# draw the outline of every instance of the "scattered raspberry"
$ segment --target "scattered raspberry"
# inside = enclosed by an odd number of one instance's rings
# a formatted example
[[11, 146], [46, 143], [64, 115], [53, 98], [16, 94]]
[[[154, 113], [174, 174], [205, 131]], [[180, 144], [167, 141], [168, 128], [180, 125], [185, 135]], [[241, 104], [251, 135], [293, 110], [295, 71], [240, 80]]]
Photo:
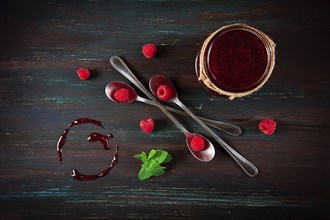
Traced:
[[80, 79], [83, 80], [87, 80], [90, 76], [90, 71], [88, 69], [84, 68], [81, 68], [77, 70], [77, 73]]
[[114, 93], [114, 99], [119, 102], [123, 102], [124, 103], [129, 101], [129, 90], [125, 88], [123, 88], [116, 90]]
[[146, 120], [141, 120], [140, 123], [140, 128], [146, 133], [151, 133], [153, 131], [154, 127], [154, 123], [153, 119], [150, 118]]
[[143, 55], [147, 58], [149, 58], [149, 59], [154, 57], [157, 51], [157, 47], [153, 44], [147, 44], [143, 46], [142, 51]]
[[265, 134], [270, 135], [271, 135], [275, 132], [276, 128], [276, 121], [271, 119], [263, 119], [265, 120], [260, 121], [259, 126], [260, 131]]
[[173, 92], [171, 87], [167, 85], [162, 85], [157, 88], [157, 96], [160, 100], [164, 100], [165, 101], [169, 99], [170, 98], [171, 98]]
[[192, 150], [197, 151], [201, 151], [205, 149], [205, 145], [204, 138], [200, 136], [196, 135], [191, 139], [190, 144], [190, 148], [191, 146]]

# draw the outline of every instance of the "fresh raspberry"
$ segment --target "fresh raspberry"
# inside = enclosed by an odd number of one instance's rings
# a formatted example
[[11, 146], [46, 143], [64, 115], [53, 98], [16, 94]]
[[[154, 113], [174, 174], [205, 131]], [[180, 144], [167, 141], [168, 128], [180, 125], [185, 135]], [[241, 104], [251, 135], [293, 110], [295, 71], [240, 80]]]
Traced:
[[125, 88], [123, 88], [116, 90], [114, 93], [114, 99], [119, 102], [123, 102], [124, 103], [129, 101], [129, 90]]
[[191, 146], [192, 150], [197, 151], [201, 151], [205, 149], [205, 142], [203, 137], [196, 135], [191, 139], [190, 144], [190, 148]]
[[149, 59], [154, 57], [157, 51], [157, 47], [153, 44], [147, 44], [143, 46], [142, 51], [143, 55], [147, 58], [149, 58]]
[[142, 120], [140, 122], [140, 128], [146, 133], [151, 133], [153, 131], [154, 127], [154, 123], [153, 119], [149, 118], [150, 119]]
[[169, 99], [170, 98], [171, 98], [173, 92], [171, 87], [167, 85], [162, 85], [157, 88], [157, 97], [161, 100], [165, 101]]
[[87, 80], [90, 76], [90, 71], [88, 69], [84, 68], [81, 68], [77, 70], [77, 73], [80, 79], [83, 80]]
[[261, 121], [260, 120], [259, 127], [260, 131], [265, 134], [270, 135], [271, 135], [275, 132], [276, 128], [276, 121], [272, 119], [265, 119]]

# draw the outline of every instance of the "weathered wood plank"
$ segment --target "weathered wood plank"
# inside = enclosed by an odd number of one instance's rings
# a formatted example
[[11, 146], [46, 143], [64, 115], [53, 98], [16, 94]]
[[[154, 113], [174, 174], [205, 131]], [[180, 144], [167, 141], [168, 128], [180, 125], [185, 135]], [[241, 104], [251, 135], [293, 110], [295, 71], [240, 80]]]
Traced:
[[[330, 46], [328, 38], [329, 1], [146, 1], [27, 1], [23, 3], [15, 0], [0, 2], [1, 27], [0, 32], [0, 150], [0, 215], [2, 219], [91, 219], [222, 219], [329, 219], [330, 178], [329, 171], [330, 142], [329, 135], [330, 129], [328, 63]], [[243, 136], [231, 137], [218, 132], [227, 142], [258, 166], [261, 175], [252, 179], [246, 176], [227, 154], [218, 145], [215, 159], [208, 163], [201, 163], [193, 158], [187, 151], [183, 134], [157, 109], [141, 103], [119, 105], [108, 100], [104, 93], [104, 87], [110, 80], [128, 81], [110, 66], [109, 59], [111, 55], [119, 55], [123, 57], [145, 85], [151, 76], [157, 73], [167, 74], [178, 88], [182, 101], [198, 115], [239, 124], [244, 130]], [[276, 42], [276, 65], [273, 75], [261, 90], [249, 96], [231, 101], [211, 94], [204, 89], [195, 76], [194, 61], [204, 39], [213, 31], [224, 25], [242, 22], [261, 29]], [[86, 142], [87, 135], [94, 131], [114, 133], [113, 145], [119, 143], [119, 163], [106, 177], [90, 182], [79, 182], [70, 177], [73, 168], [92, 173], [106, 167], [112, 158], [113, 149], [109, 152], [104, 151], [100, 145]], [[164, 176], [143, 181], [136, 179], [140, 164], [133, 155], [153, 148], [168, 150], [174, 157]], [[82, 116], [102, 120], [105, 130], [89, 125], [72, 128], [64, 152], [63, 164], [59, 165], [55, 147], [58, 137], [69, 122]], [[258, 121], [269, 117], [277, 119], [278, 129], [273, 136], [264, 136], [258, 129]], [[148, 60], [141, 55], [141, 45], [150, 42], [157, 44], [159, 50], [157, 58]], [[147, 135], [139, 129], [139, 120], [153, 116], [156, 123], [155, 133]], [[87, 81], [80, 81], [75, 72], [82, 66], [91, 69], [92, 79]], [[202, 129], [189, 119], [178, 118], [190, 130], [203, 133]]]

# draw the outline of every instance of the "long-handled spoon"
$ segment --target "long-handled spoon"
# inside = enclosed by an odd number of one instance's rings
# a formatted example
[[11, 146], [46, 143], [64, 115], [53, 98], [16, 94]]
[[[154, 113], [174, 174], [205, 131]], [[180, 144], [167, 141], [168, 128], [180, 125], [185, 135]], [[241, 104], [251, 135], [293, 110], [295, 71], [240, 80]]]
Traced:
[[[165, 107], [160, 104], [157, 100], [143, 85], [132, 72], [127, 66], [121, 58], [117, 56], [111, 56], [110, 61], [111, 65], [119, 72], [135, 85], [162, 110], [166, 116], [168, 116], [177, 127], [185, 134], [186, 138], [186, 143], [189, 150], [194, 157], [199, 160], [205, 162], [209, 161], [213, 159], [215, 155], [215, 150], [213, 144], [207, 139], [201, 135], [196, 133], [191, 133], [186, 130], [165, 108]], [[200, 136], [204, 139], [205, 143], [205, 150], [201, 151], [194, 151], [191, 147], [190, 143], [192, 138], [197, 135]]]
[[[150, 89], [155, 96], [157, 96], [157, 89], [161, 86], [165, 85], [169, 87], [171, 89], [172, 93], [166, 100], [168, 102], [172, 102], [176, 104], [180, 107], [186, 112], [212, 136], [229, 154], [238, 164], [245, 172], [249, 176], [253, 177], [258, 175], [258, 171], [257, 167], [237, 152], [232, 148], [217, 135], [196, 116], [179, 100], [175, 87], [170, 80], [166, 76], [160, 75], [156, 75], [150, 79], [149, 84]], [[163, 91], [159, 91], [160, 94]]]
[[[142, 97], [138, 95], [136, 91], [129, 85], [123, 82], [119, 81], [112, 81], [107, 84], [105, 88], [105, 92], [107, 96], [110, 100], [114, 102], [118, 102], [114, 97], [114, 93], [118, 90], [122, 88], [128, 89], [129, 93], [129, 100], [125, 103], [131, 103], [135, 101], [139, 101], [150, 105], [157, 106], [154, 102], [148, 99]], [[239, 126], [224, 122], [213, 120], [207, 118], [201, 117], [199, 117], [204, 123], [210, 126], [226, 133], [233, 136], [239, 136], [242, 132], [241, 128]], [[163, 106], [168, 110], [184, 116], [189, 116], [187, 113], [168, 106]]]

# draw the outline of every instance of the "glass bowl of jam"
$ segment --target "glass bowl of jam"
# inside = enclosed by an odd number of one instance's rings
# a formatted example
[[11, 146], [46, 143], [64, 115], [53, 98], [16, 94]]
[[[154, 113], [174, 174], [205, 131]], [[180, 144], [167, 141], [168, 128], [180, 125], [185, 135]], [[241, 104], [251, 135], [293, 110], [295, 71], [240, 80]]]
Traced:
[[246, 96], [260, 89], [266, 82], [269, 78], [273, 70], [275, 63], [275, 43], [265, 34], [259, 30], [244, 24], [232, 24], [220, 28], [211, 34], [204, 42], [201, 49], [196, 58], [195, 67], [198, 80], [202, 82], [208, 90], [219, 95], [226, 96], [230, 99]]

